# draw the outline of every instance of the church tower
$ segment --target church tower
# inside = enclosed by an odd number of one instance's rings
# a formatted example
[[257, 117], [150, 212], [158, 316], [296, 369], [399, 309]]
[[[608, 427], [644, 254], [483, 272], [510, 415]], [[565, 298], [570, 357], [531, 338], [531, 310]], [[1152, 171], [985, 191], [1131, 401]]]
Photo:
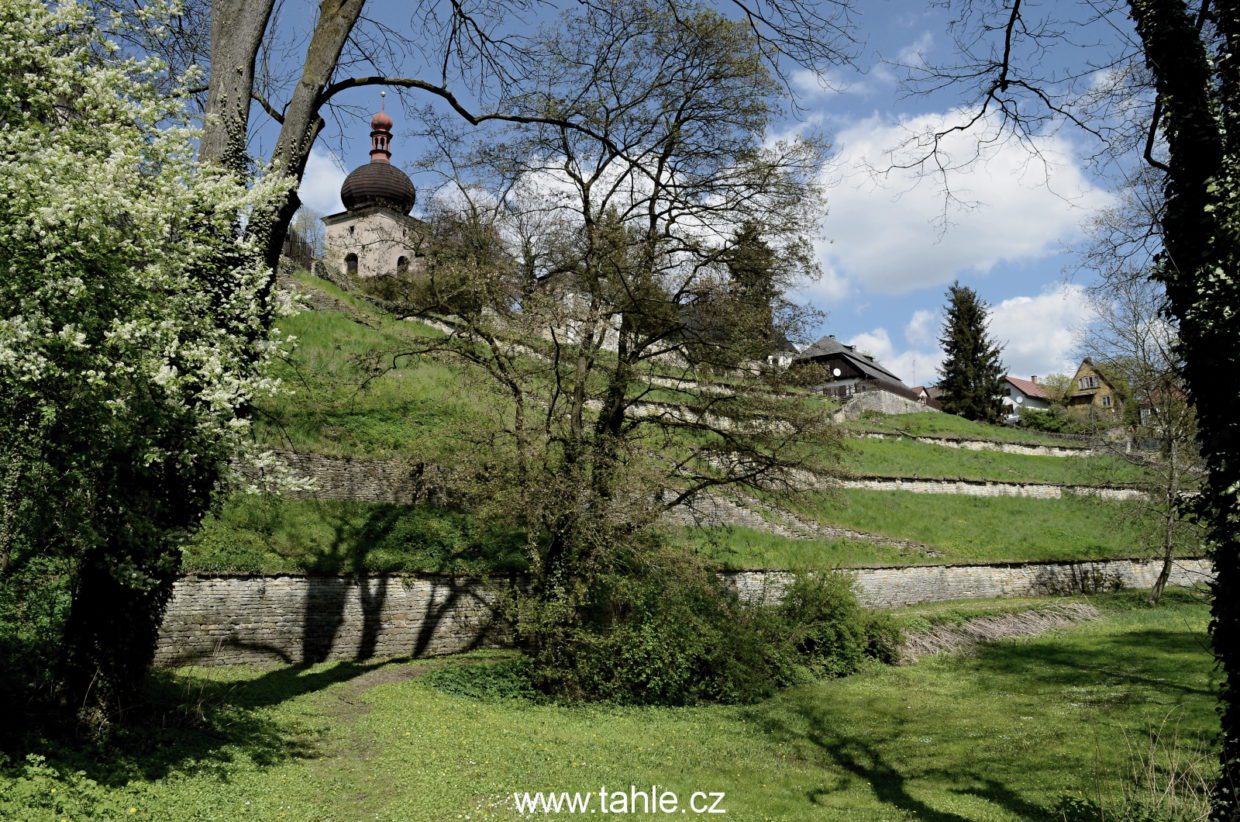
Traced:
[[423, 224], [409, 215], [416, 198], [416, 191], [408, 175], [390, 163], [393, 119], [382, 108], [371, 119], [370, 162], [355, 169], [346, 177], [341, 189], [341, 198], [345, 211], [325, 217], [325, 262], [351, 277], [366, 278], [420, 269], [422, 262], [417, 253]]

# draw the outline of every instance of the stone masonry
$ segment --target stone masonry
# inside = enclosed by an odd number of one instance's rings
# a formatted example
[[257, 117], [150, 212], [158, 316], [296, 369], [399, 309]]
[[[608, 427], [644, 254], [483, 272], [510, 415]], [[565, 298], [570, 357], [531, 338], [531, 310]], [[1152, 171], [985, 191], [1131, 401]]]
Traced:
[[514, 582], [507, 578], [459, 578], [428, 576], [378, 576], [360, 579], [337, 577], [186, 577], [177, 582], [162, 625], [156, 656], [157, 665], [268, 663], [301, 664], [336, 659], [425, 656], [452, 653], [498, 644], [504, 639], [496, 611], [504, 593]]
[[[433, 576], [378, 576], [367, 579], [280, 576], [276, 577], [188, 577], [178, 581], [162, 624], [156, 664], [297, 664], [329, 660], [436, 655], [501, 644], [505, 637], [497, 611], [505, 592], [520, 581], [513, 578], [456, 578]], [[1115, 560], [1111, 561], [957, 566], [945, 565], [852, 569], [861, 602], [868, 607], [895, 607], [936, 600], [1087, 593], [1153, 585], [1161, 564], [1153, 560]], [[783, 571], [743, 571], [722, 575], [746, 601], [778, 602], [793, 575]], [[1210, 580], [1208, 560], [1182, 560], [1177, 563], [1170, 584], [1189, 587]]]
[[[859, 598], [867, 608], [892, 608], [926, 602], [976, 598], [1024, 597], [1094, 593], [1124, 589], [1152, 587], [1161, 569], [1161, 560], [1125, 559], [1088, 562], [1050, 562], [985, 565], [953, 565], [865, 568], [852, 570]], [[744, 571], [730, 573], [727, 578], [743, 600], [772, 603], [779, 601], [794, 575], [788, 571]], [[1188, 587], [1208, 582], [1212, 577], [1210, 562], [1204, 559], [1185, 559], [1176, 562], [1169, 585]]]

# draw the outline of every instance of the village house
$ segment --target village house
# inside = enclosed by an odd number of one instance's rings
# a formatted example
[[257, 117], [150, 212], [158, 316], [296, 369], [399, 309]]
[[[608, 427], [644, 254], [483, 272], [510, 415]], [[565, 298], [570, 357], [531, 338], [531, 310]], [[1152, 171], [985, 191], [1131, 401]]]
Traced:
[[1014, 416], [1019, 414], [1020, 409], [1026, 408], [1036, 410], [1048, 410], [1051, 405], [1051, 398], [1044, 385], [1040, 384], [1036, 375], [1032, 376], [1028, 379], [1005, 375], [1003, 383], [1003, 393], [1000, 397], [1007, 414]]
[[824, 368], [830, 379], [820, 388], [825, 395], [842, 398], [869, 391], [883, 391], [915, 402], [919, 401], [918, 392], [903, 383], [901, 379], [881, 365], [870, 356], [857, 351], [855, 347], [840, 343], [832, 334], [820, 339], [796, 356], [793, 361], [794, 365], [816, 364]]
[[1069, 410], [1077, 413], [1093, 415], [1114, 415], [1119, 413], [1122, 407], [1122, 397], [1116, 385], [1106, 376], [1105, 371], [1096, 366], [1090, 357], [1086, 357], [1081, 363], [1072, 380], [1073, 393], [1069, 395], [1067, 402]]

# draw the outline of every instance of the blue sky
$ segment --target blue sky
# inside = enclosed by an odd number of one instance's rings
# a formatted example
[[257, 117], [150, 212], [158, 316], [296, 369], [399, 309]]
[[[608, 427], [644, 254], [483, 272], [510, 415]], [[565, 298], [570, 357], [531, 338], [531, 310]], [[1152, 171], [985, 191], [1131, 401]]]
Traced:
[[[800, 70], [791, 76], [802, 110], [776, 125], [773, 135], [812, 128], [832, 144], [831, 159], [822, 173], [829, 205], [817, 246], [824, 276], [800, 290], [799, 297], [828, 314], [818, 333], [831, 333], [872, 353], [910, 384], [933, 383], [941, 354], [937, 343], [944, 290], [955, 278], [977, 290], [993, 307], [992, 332], [1004, 345], [1009, 373], [1024, 377], [1074, 369], [1077, 356], [1076, 332], [1089, 320], [1084, 290], [1091, 274], [1078, 268], [1076, 254], [1092, 215], [1114, 203], [1105, 183], [1091, 174], [1082, 138], [1067, 129], [1034, 137], [1040, 159], [1015, 142], [998, 145], [949, 181], [959, 202], [945, 206], [941, 179], [888, 169], [909, 137], [933, 125], [959, 121], [960, 90], [911, 95], [899, 83], [901, 65], [948, 61], [953, 55], [946, 10], [913, 0], [870, 0], [858, 6], [854, 19], [860, 44], [857, 65], [819, 77]], [[347, 101], [359, 107], [356, 121], [330, 128], [311, 159], [301, 190], [302, 200], [321, 214], [339, 210], [338, 189], [347, 170], [367, 161], [368, 127], [363, 112], [377, 107], [378, 89], [355, 91]], [[395, 163], [408, 164], [420, 153], [417, 145], [399, 138], [412, 119], [390, 95], [388, 108], [396, 120]], [[961, 158], [976, 148], [976, 137], [969, 135], [946, 147]]]

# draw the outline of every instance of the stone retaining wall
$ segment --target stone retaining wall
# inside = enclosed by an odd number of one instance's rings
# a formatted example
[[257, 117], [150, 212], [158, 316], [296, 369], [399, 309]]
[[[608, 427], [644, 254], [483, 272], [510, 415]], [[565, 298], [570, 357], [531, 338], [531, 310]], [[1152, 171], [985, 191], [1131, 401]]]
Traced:
[[[298, 498], [403, 504], [444, 504], [450, 501], [443, 470], [437, 466], [406, 459], [362, 458], [282, 451], [276, 454], [293, 477], [311, 480], [312, 487], [305, 490], [280, 490], [281, 495]], [[245, 479], [263, 485], [263, 478], [240, 466], [238, 471]]]
[[[519, 581], [513, 578], [455, 578], [431, 576], [380, 576], [367, 579], [280, 576], [276, 577], [186, 577], [177, 583], [162, 626], [155, 663], [162, 665], [203, 664], [307, 663], [331, 659], [357, 659], [443, 654], [503, 643], [504, 635], [496, 610], [503, 593]], [[1097, 562], [867, 568], [853, 570], [860, 599], [868, 607], [893, 607], [938, 600], [1079, 593], [1152, 586], [1161, 564], [1151, 560], [1116, 560]], [[793, 577], [786, 571], [749, 571], [723, 575], [747, 601], [777, 602]], [[1186, 586], [1208, 581], [1211, 567], [1205, 559], [1178, 562], [1170, 584]]]
[[900, 434], [888, 434], [876, 432], [865, 432], [858, 435], [866, 438], [899, 440], [908, 439], [927, 444], [966, 450], [986, 451], [1025, 455], [1070, 457], [1093, 456], [1098, 453], [1095, 449], [1088, 447], [1056, 446], [985, 440], [974, 440], [929, 436], [915, 436]]
[[334, 659], [423, 656], [452, 653], [500, 643], [503, 637], [496, 614], [499, 599], [514, 580], [502, 578], [456, 578], [432, 576], [379, 576], [366, 578], [276, 576], [272, 577], [187, 577], [177, 581], [161, 627], [156, 657], [156, 665], [272, 663], [299, 664]]
[[1110, 487], [1078, 486], [1032, 483], [1017, 483], [956, 479], [924, 479], [881, 477], [859, 477], [832, 481], [845, 488], [887, 491], [901, 491], [924, 494], [944, 494], [989, 497], [1003, 496], [1048, 499], [1057, 499], [1069, 494], [1090, 496], [1112, 500], [1132, 500], [1145, 498], [1145, 492], [1139, 489], [1126, 487]]
[[[956, 565], [868, 568], [852, 570], [860, 600], [866, 607], [891, 608], [926, 602], [974, 598], [1027, 597], [1099, 592], [1152, 587], [1161, 569], [1161, 560], [1124, 559], [1087, 562], [1049, 562], [999, 565]], [[775, 571], [750, 571], [729, 573], [728, 579], [744, 600], [770, 603], [778, 602], [793, 578], [792, 573]], [[1208, 582], [1212, 577], [1210, 561], [1202, 559], [1187, 559], [1176, 562], [1169, 584], [1186, 587]]]

